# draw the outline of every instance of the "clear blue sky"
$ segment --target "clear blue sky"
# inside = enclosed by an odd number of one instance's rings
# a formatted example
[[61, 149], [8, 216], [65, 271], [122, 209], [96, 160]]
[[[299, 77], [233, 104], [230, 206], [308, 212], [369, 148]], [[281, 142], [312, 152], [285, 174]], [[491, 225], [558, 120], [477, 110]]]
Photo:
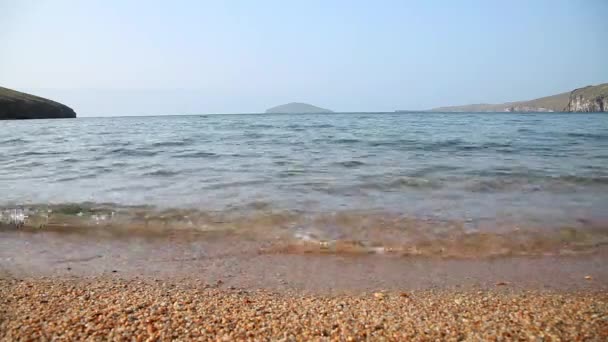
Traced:
[[72, 106], [80, 116], [260, 112], [271, 106], [293, 101], [302, 101], [339, 111], [391, 111], [395, 109], [422, 109], [444, 105], [521, 100], [562, 92], [584, 85], [608, 82], [608, 0], [412, 1], [342, 1], [320, 0], [294, 1], [126, 1], [0, 0], [0, 85], [47, 96]]

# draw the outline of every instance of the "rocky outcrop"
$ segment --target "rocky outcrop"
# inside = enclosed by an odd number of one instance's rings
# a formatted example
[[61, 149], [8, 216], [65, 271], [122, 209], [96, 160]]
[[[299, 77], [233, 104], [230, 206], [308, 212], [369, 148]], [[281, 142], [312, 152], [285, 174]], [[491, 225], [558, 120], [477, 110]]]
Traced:
[[267, 110], [266, 109], [266, 113], [283, 114], [307, 114], [328, 113], [332, 113], [332, 111], [328, 109], [317, 107], [309, 104], [303, 103], [298, 103], [294, 102], [274, 107]]
[[608, 83], [596, 86], [590, 86], [577, 89], [571, 92], [569, 102], [566, 110], [570, 112], [608, 112]]
[[31, 119], [44, 119], [67, 118], [76, 118], [76, 113], [70, 108], [57, 102], [36, 96], [1, 87], [0, 88], [0, 120]]

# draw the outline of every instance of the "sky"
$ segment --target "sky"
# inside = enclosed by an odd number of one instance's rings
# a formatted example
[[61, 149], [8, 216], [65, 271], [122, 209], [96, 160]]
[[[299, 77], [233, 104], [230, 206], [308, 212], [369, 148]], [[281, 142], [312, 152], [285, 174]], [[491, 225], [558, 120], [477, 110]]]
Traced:
[[166, 1], [82, 0], [0, 0], [0, 85], [50, 98], [71, 106], [81, 116], [141, 115], [262, 112], [269, 107], [290, 102], [305, 102], [337, 111], [392, 111], [398, 109], [426, 109], [438, 106], [523, 100], [559, 93], [586, 85], [608, 82], [608, 0], [478, 0], [377, 1], [337, 0]]

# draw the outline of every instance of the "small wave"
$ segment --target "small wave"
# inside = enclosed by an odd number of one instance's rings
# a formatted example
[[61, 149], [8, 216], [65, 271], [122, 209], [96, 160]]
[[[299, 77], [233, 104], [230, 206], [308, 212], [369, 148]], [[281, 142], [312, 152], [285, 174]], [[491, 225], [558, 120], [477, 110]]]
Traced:
[[232, 239], [240, 236], [250, 241], [258, 241], [264, 244], [260, 251], [270, 253], [391, 254], [395, 255], [456, 258], [585, 253], [594, 251], [598, 246], [608, 245], [608, 231], [604, 222], [586, 221], [575, 227], [545, 227], [504, 225], [483, 229], [467, 229], [463, 221], [455, 220], [437, 220], [403, 216], [397, 213], [361, 211], [347, 211], [323, 213], [272, 210], [272, 203], [254, 202], [249, 206], [236, 208], [225, 211], [201, 211], [194, 209], [160, 209], [143, 206], [118, 206], [111, 204], [85, 202], [27, 207], [23, 206], [0, 208], [0, 228], [21, 229], [26, 232], [48, 231], [83, 234], [102, 234], [107, 237], [122, 238], [142, 235], [152, 237], [173, 239], [179, 237], [205, 239], [208, 235], [199, 233], [214, 232], [214, 238], [221, 238], [225, 232]]
[[252, 180], [250, 181], [240, 181], [230, 182], [220, 183], [209, 185], [204, 187], [204, 189], [211, 190], [224, 189], [238, 187], [249, 186], [263, 184], [267, 183], [267, 181], [265, 180]]
[[245, 138], [254, 139], [259, 139], [264, 137], [264, 134], [263, 134], [256, 132], [247, 132], [243, 135]]
[[466, 186], [467, 190], [472, 192], [485, 193], [490, 193], [498, 191], [503, 191], [510, 190], [523, 187], [526, 185], [530, 185], [530, 181], [521, 179], [509, 179], [497, 178], [499, 179], [480, 180]]
[[60, 155], [67, 154], [67, 152], [51, 151], [44, 152], [36, 151], [28, 151], [18, 154], [18, 156], [37, 156], [56, 155]]
[[149, 172], [142, 174], [145, 176], [165, 177], [169, 177], [174, 176], [179, 174], [179, 172], [172, 171], [168, 170], [157, 170], [155, 171]]
[[580, 185], [608, 185], [608, 175], [588, 176], [567, 175], [565, 176], [560, 176], [554, 179], [561, 182], [565, 182]]
[[527, 128], [520, 128], [516, 131], [519, 133], [538, 133], [535, 130]]
[[359, 161], [355, 160], [352, 160], [350, 161], [336, 162], [336, 164], [342, 166], [346, 168], [354, 168], [366, 165], [364, 162]]
[[461, 170], [462, 168], [461, 166], [449, 165], [435, 165], [433, 166], [426, 167], [419, 169], [418, 169], [408, 175], [408, 176], [416, 178], [425, 178], [423, 177], [430, 174], [439, 173], [447, 173], [449, 172]]
[[581, 138], [593, 140], [608, 140], [608, 134], [603, 134], [585, 133], [581, 133], [574, 132], [565, 134], [569, 137], [577, 138]]
[[157, 189], [158, 186], [154, 185], [128, 185], [126, 186], [118, 186], [110, 189], [110, 191], [148, 191], [152, 190]]
[[146, 150], [138, 149], [131, 149], [120, 148], [112, 150], [107, 154], [131, 157], [147, 157], [154, 156], [158, 154], [158, 152]]
[[332, 128], [335, 126], [328, 124], [315, 124], [307, 126], [309, 128]]
[[489, 143], [485, 143], [480, 146], [481, 149], [492, 149], [507, 148], [511, 148], [513, 144], [509, 143], [503, 143], [491, 142]]
[[459, 149], [465, 146], [471, 146], [466, 144], [466, 142], [461, 139], [447, 139], [449, 140], [444, 140], [425, 143], [422, 143], [420, 147], [422, 150], [429, 151], [437, 151], [445, 149]]
[[498, 167], [489, 169], [481, 170], [471, 170], [463, 173], [467, 176], [482, 177], [493, 178], [497, 177], [504, 178], [537, 179], [539, 179], [546, 176], [542, 171], [521, 167]]
[[24, 164], [19, 166], [19, 167], [24, 168], [32, 168], [42, 166], [46, 165], [45, 164], [41, 162], [35, 161], [31, 161], [29, 162]]
[[104, 166], [96, 166], [91, 169], [95, 171], [96, 171], [97, 174], [103, 174], [112, 172], [113, 170], [112, 168]]
[[291, 177], [304, 175], [307, 172], [304, 170], [286, 170], [284, 171], [280, 171], [277, 176], [281, 178], [287, 178]]
[[248, 126], [248, 128], [257, 129], [265, 129], [274, 128], [275, 126], [267, 124], [252, 124]]
[[79, 180], [86, 179], [90, 179], [95, 178], [99, 175], [91, 173], [89, 174], [85, 174], [81, 175], [71, 176], [64, 177], [57, 179], [57, 182], [65, 182]]
[[184, 153], [171, 156], [174, 158], [204, 158], [219, 157], [219, 155], [215, 153], [210, 152], [196, 151], [198, 152]]
[[[293, 254], [306, 253], [329, 254], [387, 254], [404, 256], [455, 258], [506, 257], [521, 255], [568, 255], [592, 252], [598, 247], [608, 244], [608, 235], [605, 229], [600, 227], [573, 228], [569, 227], [549, 229], [507, 227], [494, 231], [469, 231], [462, 229], [462, 225], [456, 222], [447, 223], [404, 220], [397, 219], [393, 224], [387, 226], [387, 222], [381, 218], [377, 223], [375, 217], [361, 217], [357, 218], [357, 214], [346, 214], [341, 225], [334, 228], [340, 231], [337, 238], [321, 227], [315, 226], [313, 230], [297, 228], [292, 231], [292, 241], [280, 240], [263, 252]], [[369, 227], [362, 231], [352, 227], [352, 221], [360, 222], [371, 219], [380, 227], [373, 235], [368, 232], [376, 228]], [[442, 228], [438, 230], [432, 228], [438, 224]]]
[[395, 140], [377, 141], [373, 141], [369, 143], [369, 146], [376, 147], [398, 147], [413, 146], [421, 142], [417, 140], [407, 139], [397, 139]]
[[12, 138], [14, 139], [3, 140], [5, 141], [0, 141], [0, 145], [19, 145], [28, 143], [29, 141], [19, 138]]
[[439, 187], [439, 184], [428, 179], [422, 178], [406, 177], [402, 177], [391, 181], [386, 184], [389, 188], [400, 188], [404, 187], [423, 188], [434, 188]]
[[373, 181], [362, 184], [361, 187], [366, 189], [388, 191], [395, 191], [400, 189], [411, 188], [438, 188], [442, 185], [439, 182], [419, 177], [400, 177], [384, 181]]
[[331, 141], [332, 143], [347, 144], [352, 144], [360, 142], [360, 140], [351, 138], [343, 138], [341, 139], [336, 139]]
[[192, 141], [188, 140], [185, 140], [181, 141], [173, 141], [157, 142], [152, 144], [153, 147], [177, 147], [191, 145], [192, 143]]
[[488, 193], [500, 191], [547, 191], [556, 192], [573, 190], [573, 186], [601, 186], [608, 185], [608, 176], [579, 176], [575, 175], [557, 176], [525, 175], [511, 174], [506, 173], [495, 178], [484, 179], [478, 180], [466, 186], [466, 189], [472, 192]]

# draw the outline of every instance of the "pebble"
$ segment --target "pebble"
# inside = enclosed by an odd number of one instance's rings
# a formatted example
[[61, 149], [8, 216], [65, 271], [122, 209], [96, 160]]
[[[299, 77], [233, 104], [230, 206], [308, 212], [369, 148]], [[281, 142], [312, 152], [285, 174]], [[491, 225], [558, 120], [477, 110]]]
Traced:
[[384, 293], [380, 292], [376, 292], [375, 294], [374, 292], [374, 297], [378, 299], [384, 299], [385, 295]]
[[[290, 290], [275, 292], [251, 289], [244, 294], [217, 287], [206, 288], [168, 280], [163, 284], [155, 281], [102, 278], [84, 279], [31, 279], [20, 281], [0, 278], [0, 341], [35, 340], [211, 340], [215, 341], [254, 340], [298, 341], [303, 340], [354, 341], [376, 340], [399, 341], [458, 340], [566, 340], [605, 341], [608, 315], [608, 293], [604, 291], [563, 292], [544, 290], [531, 291], [495, 289], [479, 292], [472, 290], [418, 290], [412, 293], [387, 291], [344, 295], [313, 294]], [[91, 298], [85, 302], [80, 299], [84, 296]]]

